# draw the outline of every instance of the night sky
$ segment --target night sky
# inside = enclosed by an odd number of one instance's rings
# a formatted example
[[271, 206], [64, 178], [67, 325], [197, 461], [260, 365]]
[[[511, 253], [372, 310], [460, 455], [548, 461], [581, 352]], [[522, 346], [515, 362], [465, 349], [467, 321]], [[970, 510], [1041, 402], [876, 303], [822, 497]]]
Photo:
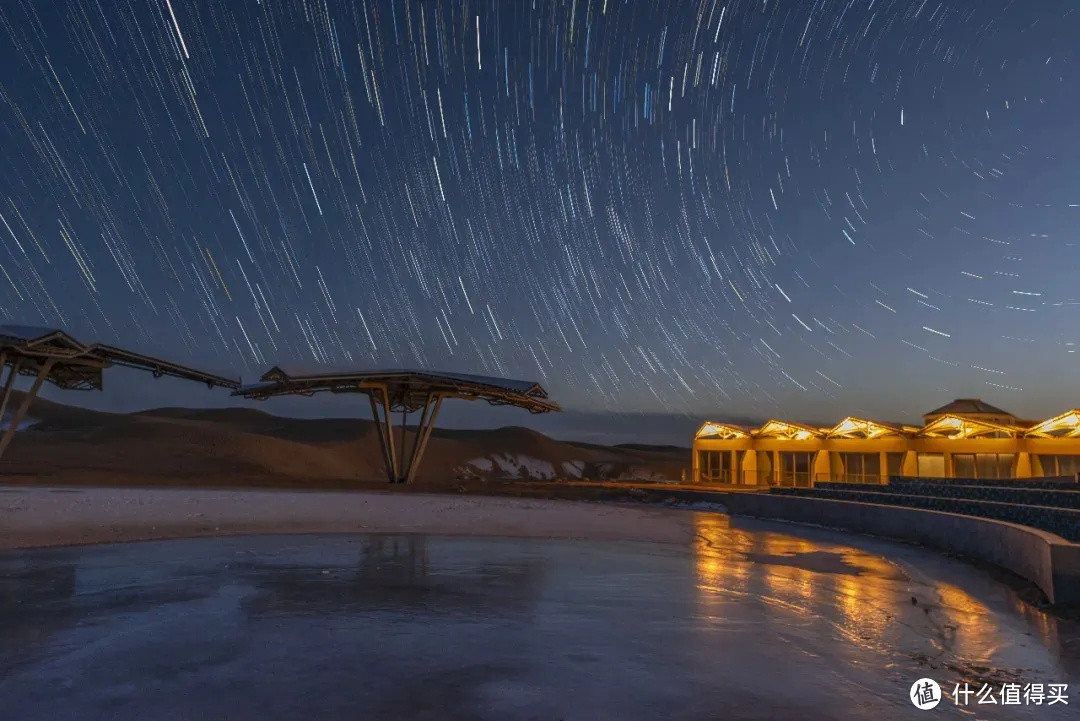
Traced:
[[[253, 380], [275, 362], [312, 367], [429, 367], [540, 380], [565, 407], [585, 415], [645, 411], [689, 419], [782, 417], [834, 421], [849, 413], [908, 421], [956, 396], [978, 396], [1022, 415], [1042, 417], [1079, 405], [1080, 281], [1079, 12], [1069, 0], [577, 0], [391, 1], [269, 0], [9, 0], [0, 8], [0, 317], [65, 328], [83, 340], [101, 340]], [[234, 404], [225, 394], [118, 372], [107, 375], [104, 395], [47, 394], [58, 400], [109, 407]], [[332, 412], [333, 400], [311, 399], [304, 414]], [[489, 413], [481, 424], [528, 418]]]

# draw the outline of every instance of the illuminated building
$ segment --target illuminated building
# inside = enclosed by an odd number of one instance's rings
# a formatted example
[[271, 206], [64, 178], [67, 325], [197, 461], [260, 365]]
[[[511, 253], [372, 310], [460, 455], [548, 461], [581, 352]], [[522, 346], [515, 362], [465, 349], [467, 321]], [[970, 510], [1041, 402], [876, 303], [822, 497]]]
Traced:
[[816, 481], [883, 483], [890, 476], [982, 479], [1074, 476], [1080, 472], [1080, 409], [1071, 410], [1044, 421], [1026, 421], [977, 399], [958, 399], [924, 415], [921, 427], [848, 417], [830, 429], [773, 419], [756, 428], [707, 420], [694, 435], [692, 459], [694, 482], [757, 485], [807, 486]]

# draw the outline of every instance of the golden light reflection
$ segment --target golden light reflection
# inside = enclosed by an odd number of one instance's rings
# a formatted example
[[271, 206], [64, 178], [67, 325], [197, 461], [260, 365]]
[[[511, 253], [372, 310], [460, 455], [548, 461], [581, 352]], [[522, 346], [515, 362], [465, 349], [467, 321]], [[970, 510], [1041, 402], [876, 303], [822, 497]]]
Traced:
[[943, 607], [954, 613], [967, 615], [984, 617], [990, 614], [989, 609], [983, 604], [958, 587], [948, 584], [940, 584], [937, 588]]
[[964, 649], [971, 662], [990, 664], [999, 647], [998, 641], [1000, 628], [997, 615], [986, 606], [958, 587], [945, 583], [935, 585], [940, 605], [935, 610], [939, 616], [937, 620], [942, 633], [938, 639], [944, 650], [951, 651], [958, 648]]
[[[763, 580], [771, 595], [790, 603], [805, 604], [813, 599], [815, 592], [815, 582], [817, 574], [799, 565], [796, 559], [799, 554], [811, 553], [820, 549], [817, 545], [799, 538], [769, 533], [764, 535], [758, 562], [763, 571]], [[791, 558], [789, 563], [783, 562]]]
[[846, 564], [857, 569], [854, 573], [839, 574], [835, 577], [834, 598], [846, 635], [860, 645], [880, 646], [894, 621], [894, 609], [901, 608], [908, 600], [906, 590], [899, 586], [907, 579], [895, 565], [883, 558], [859, 552], [851, 552], [844, 555], [843, 559]]
[[[941, 610], [946, 616], [948, 624], [956, 627], [955, 642], [969, 648], [981, 648], [988, 659], [997, 647], [993, 640], [1000, 627], [996, 620], [997, 614], [961, 589], [948, 584], [941, 584], [937, 587], [941, 604]], [[1058, 624], [1058, 620], [1026, 602], [1017, 593], [1009, 593], [1011, 610], [1028, 621], [1043, 644], [1048, 648], [1061, 649]]]
[[750, 534], [730, 527], [729, 517], [715, 513], [694, 513], [695, 534], [697, 539], [694, 549], [695, 567], [700, 601], [711, 614], [731, 595], [746, 595], [751, 566], [742, 558], [742, 550], [751, 544]]
[[[734, 601], [752, 600], [785, 624], [795, 618], [814, 627], [827, 628], [856, 647], [879, 649], [896, 645], [895, 635], [910, 632], [909, 624], [898, 620], [913, 614], [923, 615], [925, 608], [911, 606], [910, 577], [888, 559], [852, 548], [761, 530], [745, 530], [732, 526], [729, 518], [720, 514], [697, 513], [694, 519], [697, 538], [694, 557], [699, 601], [704, 616], [724, 617], [724, 606]], [[943, 625], [942, 644], [971, 616], [993, 617], [987, 610], [958, 588], [944, 585], [941, 603], [943, 615], [934, 622]], [[965, 636], [966, 644], [974, 640]]]
[[1038, 609], [1022, 599], [1018, 594], [1014, 594], [1012, 601], [1013, 610], [1026, 619], [1037, 631], [1039, 637], [1047, 647], [1056, 649], [1060, 652], [1062, 648], [1059, 632], [1058, 619]]
[[962, 658], [966, 668], [992, 667], [1014, 651], [1015, 637], [1011, 624], [1002, 624], [1004, 600], [1009, 615], [1026, 619], [1034, 637], [1047, 648], [1063, 653], [1058, 620], [1026, 603], [1015, 592], [996, 601], [990, 595], [984, 603], [959, 586], [944, 581], [940, 575], [926, 575], [906, 560], [893, 561], [880, 555], [841, 544], [811, 540], [767, 530], [768, 526], [734, 521], [724, 514], [702, 512], [692, 514], [697, 539], [693, 551], [696, 581], [696, 601], [702, 618], [716, 625], [755, 623], [799, 639], [800, 634], [827, 634], [843, 640], [835, 652], [856, 659], [866, 650], [890, 653], [899, 648], [928, 657]]

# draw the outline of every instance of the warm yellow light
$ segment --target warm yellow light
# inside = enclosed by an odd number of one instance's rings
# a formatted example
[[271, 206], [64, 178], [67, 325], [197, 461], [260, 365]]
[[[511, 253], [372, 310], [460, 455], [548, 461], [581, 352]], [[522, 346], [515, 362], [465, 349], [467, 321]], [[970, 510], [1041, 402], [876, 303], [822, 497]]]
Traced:
[[1015, 437], [1023, 429], [1013, 426], [1009, 426], [973, 419], [964, 418], [951, 416], [943, 416], [932, 422], [920, 431], [919, 436], [955, 439], [971, 438], [995, 434], [1005, 434], [1009, 437]]
[[748, 437], [745, 431], [726, 425], [710, 421], [703, 424], [696, 434], [695, 438], [709, 438], [707, 437], [727, 439]]
[[764, 425], [757, 431], [756, 435], [765, 437], [786, 439], [793, 440], [806, 440], [818, 437], [820, 433], [804, 426], [792, 424], [776, 420], [771, 420]]
[[835, 427], [826, 431], [828, 436], [845, 438], [856, 437], [860, 434], [867, 439], [874, 439], [886, 436], [898, 434], [899, 429], [880, 424], [866, 419], [848, 416]]
[[845, 435], [859, 430], [857, 425], [853, 419], [848, 418], [843, 421], [835, 428], [833, 429], [832, 433], [836, 435]]
[[1054, 438], [1071, 438], [1080, 437], [1080, 410], [1074, 409], [1056, 417], [1047, 420], [1029, 429], [1026, 434], [1027, 436]]

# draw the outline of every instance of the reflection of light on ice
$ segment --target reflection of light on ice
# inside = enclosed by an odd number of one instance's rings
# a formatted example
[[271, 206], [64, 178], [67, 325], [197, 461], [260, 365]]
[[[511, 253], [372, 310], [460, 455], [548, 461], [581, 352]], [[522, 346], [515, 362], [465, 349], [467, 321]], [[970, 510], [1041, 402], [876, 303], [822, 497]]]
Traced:
[[860, 645], [878, 647], [882, 645], [882, 641], [894, 619], [891, 610], [904, 601], [896, 588], [889, 588], [874, 579], [868, 579], [861, 576], [839, 574], [833, 579], [834, 593], [834, 602], [839, 612], [838, 616], [841, 631], [850, 640]]
[[[882, 557], [856, 549], [758, 530], [751, 532], [732, 527], [728, 516], [712, 513], [696, 513], [694, 522], [697, 539], [695, 550], [695, 568], [698, 584], [698, 601], [704, 613], [722, 617], [724, 603], [754, 600], [766, 611], [765, 617], [789, 629], [806, 624], [828, 630], [854, 646], [877, 649], [894, 647], [901, 636], [911, 630], [897, 619], [909, 613], [925, 616], [924, 607], [912, 607], [910, 580], [896, 564]], [[949, 641], [956, 628], [963, 627], [963, 646], [986, 647], [970, 637], [993, 623], [993, 614], [963, 591], [946, 583], [934, 586], [940, 597], [940, 604], [934, 602], [935, 616], [927, 620], [938, 629], [934, 643], [952, 645]]]
[[[1063, 657], [1056, 620], [1027, 605], [1009, 609], [1013, 618], [1026, 616], [1035, 637], [1018, 637], [1016, 624], [1003, 624], [1002, 603], [1012, 608], [1016, 596], [977, 570], [928, 550], [871, 539], [852, 538], [813, 529], [772, 532], [764, 522], [733, 520], [723, 513], [695, 512], [693, 518], [696, 540], [693, 559], [702, 653], [745, 655], [748, 643], [758, 647], [767, 635], [782, 647], [761, 653], [850, 668], [865, 664], [867, 652], [882, 660], [877, 668], [891, 679], [913, 663], [933, 662], [962, 680], [1044, 666], [1047, 647]], [[941, 689], [951, 705], [951, 685]]]
[[798, 566], [755, 562], [754, 557], [791, 557], [801, 553], [811, 553], [821, 549], [812, 542], [772, 533], [750, 532], [731, 527], [728, 516], [712, 513], [697, 513], [695, 517], [695, 528], [698, 541], [695, 551], [698, 578], [701, 589], [718, 594], [745, 595], [750, 592], [768, 602], [800, 610], [804, 602], [812, 599], [817, 591], [815, 585], [816, 573]]
[[729, 595], [745, 596], [750, 572], [749, 565], [734, 557], [750, 543], [747, 534], [731, 528], [728, 516], [715, 513], [694, 513], [695, 534], [697, 539], [694, 549], [695, 567], [699, 593], [699, 601], [709, 612], [714, 612], [721, 607]]
[[1057, 619], [1031, 606], [1017, 595], [1011, 599], [1015, 610], [1035, 627], [1044, 644], [1061, 652], [1062, 647]]
[[[948, 649], [963, 649], [966, 660], [980, 666], [993, 666], [1005, 640], [1002, 636], [1000, 622], [989, 608], [952, 584], [943, 583], [935, 586], [940, 606], [937, 610], [942, 625], [947, 632], [944, 636], [944, 641]], [[1027, 606], [1029, 619], [1043, 636], [1043, 643], [1051, 647], [1057, 646], [1057, 629], [1056, 620]]]
[[[800, 609], [815, 597], [815, 588], [816, 574], [801, 567], [769, 564], [765, 568], [764, 579], [772, 594], [778, 596], [786, 602], [798, 604]], [[803, 540], [769, 533], [764, 535], [762, 551], [766, 556], [791, 556], [802, 553], [810, 553], [819, 550], [819, 546]]]

